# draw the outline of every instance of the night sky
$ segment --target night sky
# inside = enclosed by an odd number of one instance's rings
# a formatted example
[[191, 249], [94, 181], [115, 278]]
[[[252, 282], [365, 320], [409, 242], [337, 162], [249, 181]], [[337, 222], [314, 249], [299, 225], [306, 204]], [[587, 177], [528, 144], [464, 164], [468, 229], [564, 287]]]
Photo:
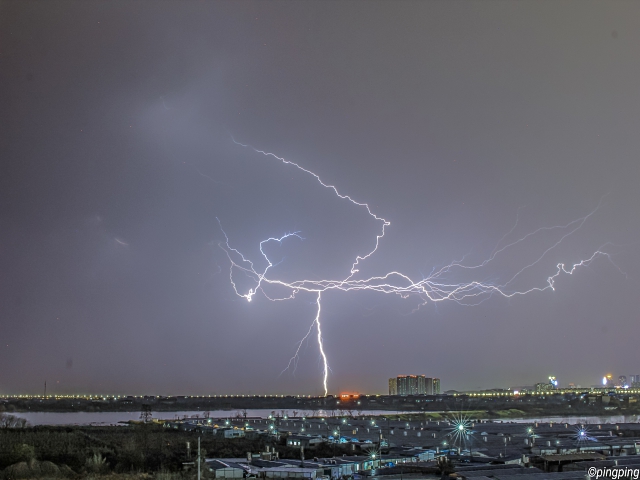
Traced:
[[[483, 262], [519, 219], [510, 240], [545, 226], [563, 225], [598, 208], [583, 226], [525, 273], [518, 287], [543, 286], [558, 262], [576, 263], [603, 246], [615, 264], [604, 257], [556, 281], [556, 290], [505, 299], [493, 296], [477, 307], [431, 302], [413, 313], [420, 301], [369, 292], [327, 292], [322, 299], [322, 327], [330, 366], [329, 391], [386, 392], [388, 377], [412, 372], [441, 378], [443, 390], [530, 385], [555, 374], [562, 384], [594, 385], [605, 374], [640, 374], [638, 290], [640, 274], [640, 6], [639, 2], [539, 1], [208, 2], [4, 1], [0, 10], [0, 393], [41, 393], [46, 379], [49, 393], [206, 394], [322, 394], [321, 361], [313, 338], [302, 347], [297, 369], [282, 373], [316, 314], [315, 295], [300, 293], [295, 300], [271, 303], [260, 293], [250, 303], [234, 294], [218, 218], [231, 243], [262, 267], [259, 240], [298, 230], [303, 238], [269, 246], [279, 280], [345, 278], [355, 256], [372, 250], [380, 226], [365, 211], [341, 200], [303, 172], [235, 144], [232, 139], [295, 161], [392, 222], [375, 255], [362, 265], [363, 276], [399, 270], [417, 279], [453, 261]], [[524, 241], [481, 272], [452, 272], [452, 280], [500, 282], [539, 256], [559, 235], [552, 229]]]

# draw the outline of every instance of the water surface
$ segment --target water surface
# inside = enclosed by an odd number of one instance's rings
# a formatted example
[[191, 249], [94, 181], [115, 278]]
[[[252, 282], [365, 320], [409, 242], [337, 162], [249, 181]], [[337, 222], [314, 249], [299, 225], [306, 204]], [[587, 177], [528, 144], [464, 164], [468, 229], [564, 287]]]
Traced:
[[[32, 425], [116, 425], [133, 420], [140, 420], [140, 412], [20, 412], [11, 414], [25, 419]], [[640, 419], [638, 415], [613, 415], [611, 416], [556, 416], [529, 418], [512, 418], [492, 421], [507, 423], [546, 423], [597, 424], [638, 423]], [[167, 420], [194, 417], [205, 418], [205, 411], [152, 412], [152, 418]], [[266, 418], [274, 413], [280, 416], [293, 416], [293, 410], [255, 409], [246, 409], [246, 418]], [[243, 418], [245, 410], [213, 410], [207, 413], [211, 419], [224, 419]], [[370, 416], [406, 414], [408, 412], [399, 412], [376, 410], [361, 411], [362, 416]], [[319, 415], [331, 416], [330, 412], [320, 411]], [[436, 412], [445, 415], [445, 412]]]

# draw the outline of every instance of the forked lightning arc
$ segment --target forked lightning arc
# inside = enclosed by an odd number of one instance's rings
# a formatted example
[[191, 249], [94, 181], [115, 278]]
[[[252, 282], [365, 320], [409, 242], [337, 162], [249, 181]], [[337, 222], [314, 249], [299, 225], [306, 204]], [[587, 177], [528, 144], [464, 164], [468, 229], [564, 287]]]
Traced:
[[[503, 246], [499, 246], [515, 228], [505, 235], [488, 258], [479, 264], [469, 265], [456, 261], [434, 270], [428, 276], [417, 281], [398, 271], [391, 271], [383, 275], [357, 279], [360, 263], [375, 254], [390, 222], [374, 213], [368, 204], [354, 200], [351, 196], [341, 193], [336, 186], [326, 183], [315, 173], [294, 162], [273, 154], [233, 140], [238, 145], [297, 169], [313, 177], [323, 187], [331, 191], [339, 198], [365, 210], [381, 226], [372, 250], [356, 256], [344, 278], [315, 280], [305, 279], [286, 281], [268, 276], [273, 265], [263, 247], [270, 242], [282, 242], [291, 237], [302, 239], [300, 232], [287, 233], [279, 237], [271, 237], [259, 242], [259, 250], [267, 266], [262, 270], [257, 269], [255, 263], [231, 245], [227, 234], [223, 230], [225, 241], [218, 245], [225, 251], [230, 262], [230, 282], [236, 294], [250, 302], [259, 291], [270, 301], [292, 300], [300, 291], [315, 294], [317, 308], [316, 315], [307, 333], [300, 342], [287, 368], [296, 364], [302, 343], [313, 334], [314, 328], [322, 364], [322, 382], [325, 394], [328, 395], [328, 376], [329, 366], [323, 343], [321, 320], [321, 301], [323, 293], [331, 290], [346, 291], [371, 291], [399, 295], [403, 298], [419, 297], [421, 306], [429, 302], [453, 301], [465, 305], [476, 305], [496, 294], [507, 298], [547, 290], [555, 290], [555, 281], [562, 274], [572, 275], [577, 268], [588, 265], [598, 257], [605, 257], [611, 261], [610, 254], [602, 250], [604, 246], [596, 250], [589, 257], [569, 266], [559, 262], [543, 284], [523, 289], [517, 289], [510, 287], [521, 274], [541, 261], [547, 254], [580, 228], [594, 214], [598, 207], [585, 216], [572, 221], [567, 224], [540, 228]], [[457, 283], [447, 279], [447, 274], [456, 269], [473, 270], [483, 268], [500, 254], [533, 236], [544, 231], [559, 231], [557, 240], [533, 261], [525, 265], [503, 284], [496, 284], [478, 280], [470, 280]], [[234, 279], [234, 273], [243, 273], [254, 280], [254, 285], [245, 292], [240, 291]], [[288, 296], [276, 298], [269, 295], [264, 289], [269, 286], [282, 287], [288, 292]]]

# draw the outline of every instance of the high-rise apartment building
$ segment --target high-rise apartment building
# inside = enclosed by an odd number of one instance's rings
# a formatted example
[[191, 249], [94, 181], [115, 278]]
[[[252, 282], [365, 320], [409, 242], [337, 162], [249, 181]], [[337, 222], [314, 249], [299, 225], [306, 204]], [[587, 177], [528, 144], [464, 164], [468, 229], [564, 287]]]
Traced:
[[408, 380], [406, 375], [401, 375], [397, 376], [397, 395], [408, 395]]
[[425, 380], [425, 394], [428, 395], [433, 395], [433, 378], [429, 377], [426, 377]]
[[418, 393], [418, 376], [416, 375], [408, 375], [407, 378], [407, 394], [410, 395], [417, 395]]
[[389, 395], [396, 396], [394, 395], [398, 395], [397, 390], [397, 378], [395, 377], [389, 379]]
[[401, 375], [389, 379], [389, 395], [431, 395], [440, 393], [440, 380], [436, 378], [427, 377], [424, 375]]

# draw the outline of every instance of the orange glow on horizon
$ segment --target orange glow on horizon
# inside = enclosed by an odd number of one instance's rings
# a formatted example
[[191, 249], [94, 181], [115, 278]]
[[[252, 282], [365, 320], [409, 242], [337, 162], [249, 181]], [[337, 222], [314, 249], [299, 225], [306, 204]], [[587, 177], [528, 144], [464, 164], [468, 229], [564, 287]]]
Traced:
[[341, 393], [340, 396], [341, 399], [346, 399], [344, 400], [352, 399], [356, 399], [360, 397], [360, 394], [358, 393]]

